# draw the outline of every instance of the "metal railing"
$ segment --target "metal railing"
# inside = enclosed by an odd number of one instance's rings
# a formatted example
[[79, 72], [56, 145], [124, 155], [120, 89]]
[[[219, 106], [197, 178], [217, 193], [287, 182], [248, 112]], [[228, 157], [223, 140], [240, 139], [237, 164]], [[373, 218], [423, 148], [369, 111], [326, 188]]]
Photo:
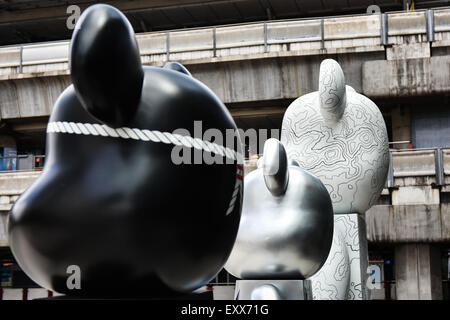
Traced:
[[[55, 295], [52, 291], [37, 287], [38, 288], [0, 288], [0, 300], [30, 300], [38, 298], [47, 298], [52, 297]], [[56, 294], [59, 295], [61, 294]]]
[[[210, 57], [216, 57], [219, 50], [255, 46], [262, 46], [264, 52], [269, 52], [269, 45], [278, 44], [309, 42], [317, 42], [317, 49], [325, 49], [325, 41], [364, 38], [378, 38], [380, 46], [388, 44], [390, 36], [414, 34], [426, 34], [429, 42], [435, 41], [435, 32], [441, 32], [450, 31], [450, 9], [446, 8], [419, 10], [411, 12], [396, 12], [373, 14], [350, 15], [313, 18], [279, 20], [218, 26], [155, 32], [137, 34], [137, 38], [142, 55], [164, 55], [166, 60], [170, 60], [171, 54], [198, 51], [210, 51]], [[63, 41], [0, 47], [0, 68], [18, 68], [20, 74], [26, 66], [42, 64], [67, 63], [68, 59], [69, 40]], [[359, 28], [352, 28], [351, 25], [355, 24], [360, 20]], [[405, 19], [412, 21], [405, 27]]]
[[0, 172], [21, 171], [42, 170], [45, 162], [45, 155], [39, 155], [25, 154], [27, 155], [7, 156], [0, 156]]
[[[445, 176], [450, 174], [450, 147], [439, 147], [435, 148], [430, 148], [390, 149], [389, 154], [389, 165], [387, 177], [385, 184], [385, 188], [389, 189], [396, 187], [393, 179], [411, 176], [433, 176], [436, 178], [432, 185], [439, 187], [445, 185]], [[255, 161], [262, 156], [262, 154], [255, 154], [250, 158], [246, 158], [247, 164], [250, 165], [250, 161]], [[397, 143], [393, 142], [389, 143], [390, 145], [410, 143], [409, 141], [401, 141]], [[414, 164], [414, 157], [418, 157], [418, 156], [422, 157], [416, 166]], [[404, 165], [411, 166], [412, 170], [405, 170]], [[447, 171], [446, 168], [446, 162], [447, 164]]]
[[[450, 147], [444, 148], [427, 148], [405, 149], [391, 149], [389, 152], [389, 166], [388, 173], [385, 185], [385, 188], [395, 188], [394, 178], [399, 178], [409, 176], [408, 172], [403, 172], [399, 166], [394, 166], [394, 158], [399, 159], [404, 156], [409, 156], [413, 157], [421, 154], [425, 160], [425, 165], [421, 163], [423, 170], [415, 172], [414, 174], [420, 176], [435, 176], [435, 186], [443, 186], [445, 183], [445, 175], [450, 174], [449, 169], [445, 170], [445, 165], [450, 159]], [[0, 172], [42, 170], [45, 163], [45, 155], [36, 155], [28, 154], [26, 155], [21, 155], [4, 157], [0, 157]], [[245, 158], [246, 161], [255, 160], [263, 155], [253, 155], [252, 159]]]
[[420, 154], [424, 157], [430, 158], [422, 163], [422, 172], [418, 171], [414, 174], [418, 176], [435, 176], [435, 186], [439, 187], [445, 185], [445, 176], [446, 172], [445, 167], [445, 160], [444, 158], [446, 154], [450, 154], [450, 147], [438, 147], [436, 148], [426, 148], [404, 149], [391, 149], [389, 155], [389, 167], [387, 179], [385, 185], [386, 188], [394, 188], [394, 178], [397, 177], [401, 178], [409, 175], [395, 170], [394, 160], [394, 156], [399, 157], [406, 155], [414, 156]]

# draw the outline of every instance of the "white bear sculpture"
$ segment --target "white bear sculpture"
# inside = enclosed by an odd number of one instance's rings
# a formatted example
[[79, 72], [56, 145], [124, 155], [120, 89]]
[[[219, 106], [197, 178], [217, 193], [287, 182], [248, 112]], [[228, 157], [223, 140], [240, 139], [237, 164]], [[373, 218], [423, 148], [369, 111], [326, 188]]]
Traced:
[[345, 84], [344, 74], [339, 64], [331, 59], [326, 59], [320, 64], [319, 90], [305, 95], [295, 100], [288, 108], [283, 118], [281, 141], [285, 147], [289, 158], [298, 162], [301, 167], [317, 176], [327, 188], [331, 198], [335, 215], [334, 241], [326, 263], [318, 273], [312, 277], [313, 295], [315, 299], [365, 299], [369, 296], [365, 288], [367, 262], [367, 242], [363, 215], [377, 200], [385, 184], [389, 163], [388, 137], [385, 123], [381, 113], [375, 103]]

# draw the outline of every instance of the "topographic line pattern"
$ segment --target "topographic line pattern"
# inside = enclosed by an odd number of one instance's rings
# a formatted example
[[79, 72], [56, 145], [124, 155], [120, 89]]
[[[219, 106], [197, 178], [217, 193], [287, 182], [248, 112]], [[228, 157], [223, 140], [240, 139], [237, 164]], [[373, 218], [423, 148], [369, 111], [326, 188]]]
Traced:
[[323, 266], [316, 274], [309, 278], [312, 282], [313, 299], [317, 300], [360, 300], [367, 299], [369, 294], [366, 287], [367, 275], [364, 270], [367, 270], [367, 245], [364, 237], [365, 225], [365, 221], [355, 213], [349, 214], [335, 215], [335, 221], [333, 241], [329, 256]]
[[341, 119], [337, 122], [328, 122], [323, 119], [319, 109], [319, 100], [317, 92], [303, 96], [295, 101], [287, 110], [283, 120], [281, 140], [286, 148], [289, 158], [297, 160], [300, 166], [320, 178], [330, 193], [335, 213], [342, 213], [357, 212], [362, 214], [376, 202], [385, 182], [389, 162], [388, 142], [384, 120], [376, 105], [364, 96], [347, 90], [347, 98], [348, 104]]

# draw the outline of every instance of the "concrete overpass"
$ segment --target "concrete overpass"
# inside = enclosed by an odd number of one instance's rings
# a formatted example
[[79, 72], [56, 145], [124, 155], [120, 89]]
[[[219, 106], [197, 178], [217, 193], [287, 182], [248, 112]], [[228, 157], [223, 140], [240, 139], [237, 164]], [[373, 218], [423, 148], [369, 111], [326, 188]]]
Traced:
[[[160, 66], [169, 61], [180, 61], [190, 69], [194, 76], [210, 87], [227, 105], [241, 127], [255, 127], [255, 120], [264, 121], [256, 126], [276, 127], [280, 125], [282, 114], [289, 103], [299, 96], [317, 89], [319, 63], [325, 58], [331, 57], [339, 61], [344, 70], [348, 84], [377, 102], [382, 100], [381, 109], [395, 109], [395, 103], [412, 97], [427, 96], [445, 97], [450, 91], [450, 9], [435, 10], [313, 19], [288, 20], [162, 32], [142, 33], [137, 36], [143, 64]], [[37, 44], [0, 47], [0, 118], [14, 131], [43, 130], [53, 105], [59, 94], [70, 82], [68, 66], [68, 40]], [[401, 130], [394, 130], [392, 140], [412, 140]]]

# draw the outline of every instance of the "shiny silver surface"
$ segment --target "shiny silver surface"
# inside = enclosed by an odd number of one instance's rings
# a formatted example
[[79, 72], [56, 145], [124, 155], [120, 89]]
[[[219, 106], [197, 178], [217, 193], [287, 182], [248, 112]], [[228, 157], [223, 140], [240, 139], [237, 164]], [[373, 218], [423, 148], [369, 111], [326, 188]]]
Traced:
[[282, 144], [278, 140], [271, 138], [266, 141], [264, 147], [264, 156], [262, 162], [263, 167], [264, 179], [266, 185], [270, 192], [275, 196], [279, 196], [285, 193], [288, 185], [289, 173], [287, 169], [288, 163], [286, 152]]
[[236, 283], [235, 295], [234, 300], [312, 300], [312, 288], [310, 280], [238, 280]]
[[271, 284], [264, 284], [264, 285], [257, 287], [252, 291], [250, 296], [250, 300], [285, 300], [284, 296], [281, 293], [277, 287]]
[[[304, 170], [295, 166], [290, 166], [285, 168], [289, 177], [287, 187], [284, 194], [280, 196], [274, 196], [267, 187], [265, 181], [264, 169], [260, 168], [253, 171], [244, 178], [244, 194], [242, 215], [237, 238], [231, 254], [225, 266], [226, 270], [235, 276], [242, 279], [305, 279], [317, 272], [327, 258], [331, 246], [333, 233], [333, 212], [331, 200], [327, 190], [320, 180]], [[269, 157], [264, 156], [264, 162], [269, 161]]]
[[262, 168], [263, 166], [263, 157], [260, 157], [257, 161], [257, 168]]

